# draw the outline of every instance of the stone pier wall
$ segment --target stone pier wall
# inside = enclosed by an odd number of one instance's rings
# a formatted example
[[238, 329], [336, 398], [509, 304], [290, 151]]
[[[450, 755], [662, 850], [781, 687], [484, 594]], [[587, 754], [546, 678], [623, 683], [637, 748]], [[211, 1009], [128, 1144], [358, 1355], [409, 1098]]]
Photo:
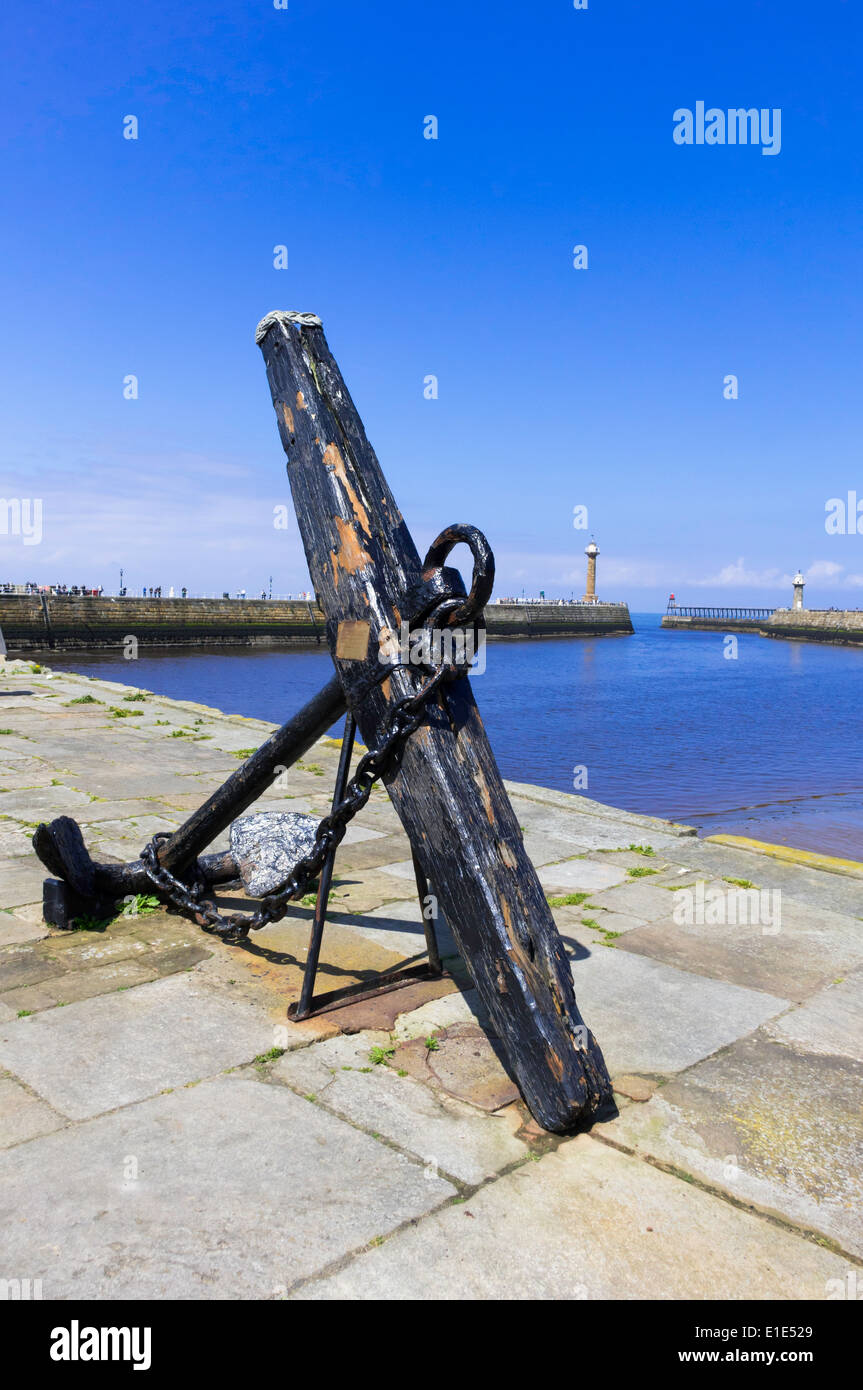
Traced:
[[863, 611], [833, 610], [807, 610], [779, 609], [768, 619], [762, 620], [693, 618], [667, 615], [663, 617], [661, 626], [665, 629], [720, 632], [737, 631], [750, 631], [762, 636], [790, 640], [815, 641], [851, 645], [863, 645]]
[[545, 603], [490, 604], [485, 611], [488, 637], [495, 638], [551, 637], [611, 635], [632, 634], [633, 628], [627, 604], [599, 603], [582, 605]]
[[740, 631], [748, 631], [762, 634], [769, 620], [730, 618], [724, 619], [714, 618], [673, 616], [666, 615], [662, 618], [661, 627], [668, 629], [717, 632]]
[[0, 622], [9, 650], [56, 648], [60, 650], [120, 647], [128, 636], [134, 636], [142, 647], [159, 646], [251, 645], [277, 643], [307, 645], [325, 643], [324, 617], [314, 603], [305, 601], [219, 600], [170, 598], [53, 596], [1, 595], [0, 600]]
[[[55, 649], [64, 650], [121, 647], [126, 637], [134, 636], [142, 647], [188, 647], [218, 645], [326, 645], [325, 618], [314, 602], [298, 600], [219, 600], [168, 598], [0, 595], [0, 628], [10, 651]], [[565, 605], [545, 604], [491, 604], [486, 612], [489, 637], [535, 637], [606, 635], [629, 633], [633, 630], [626, 604]]]
[[765, 636], [795, 640], [816, 641], [840, 644], [863, 645], [863, 611], [835, 610], [784, 610], [777, 611], [763, 629]]

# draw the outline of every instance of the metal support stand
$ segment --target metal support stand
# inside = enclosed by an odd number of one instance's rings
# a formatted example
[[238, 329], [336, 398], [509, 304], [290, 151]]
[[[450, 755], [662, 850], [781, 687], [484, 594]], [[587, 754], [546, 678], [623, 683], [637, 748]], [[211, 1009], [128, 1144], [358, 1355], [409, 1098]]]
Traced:
[[[429, 884], [413, 852], [413, 863], [429, 961], [424, 965], [409, 967], [381, 977], [377, 986], [353, 985], [320, 996], [314, 1002], [314, 989], [332, 880], [336, 851], [335, 847], [325, 861], [321, 873], [300, 999], [288, 1008], [288, 1017], [298, 1021], [428, 979], [436, 979], [445, 976], [443, 968], [433, 919], [426, 916], [426, 899], [429, 893]], [[356, 723], [350, 711], [346, 717], [332, 804], [334, 809], [342, 799], [349, 779], [351, 759], [356, 735]]]

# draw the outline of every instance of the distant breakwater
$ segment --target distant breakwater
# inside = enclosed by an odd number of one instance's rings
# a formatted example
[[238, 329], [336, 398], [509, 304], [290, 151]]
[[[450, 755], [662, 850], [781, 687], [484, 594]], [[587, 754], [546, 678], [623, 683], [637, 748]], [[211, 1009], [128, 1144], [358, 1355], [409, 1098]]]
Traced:
[[[142, 647], [268, 646], [301, 647], [327, 646], [325, 616], [313, 601], [293, 600], [161, 598], [31, 594], [0, 594], [0, 626], [9, 651], [119, 649], [131, 637]], [[493, 603], [484, 611], [489, 639], [598, 636], [631, 634], [633, 629], [627, 604], [584, 603]]]
[[768, 618], [756, 619], [729, 616], [725, 617], [683, 616], [667, 613], [662, 620], [662, 627], [667, 629], [722, 632], [737, 631], [750, 631], [769, 638], [850, 645], [863, 645], [863, 611], [843, 610], [777, 609]]

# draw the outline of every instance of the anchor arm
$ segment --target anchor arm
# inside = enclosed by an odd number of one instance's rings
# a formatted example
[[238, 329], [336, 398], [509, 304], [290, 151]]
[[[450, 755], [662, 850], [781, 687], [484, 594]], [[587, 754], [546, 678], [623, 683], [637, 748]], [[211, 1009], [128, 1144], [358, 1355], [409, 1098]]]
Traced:
[[[340, 682], [334, 676], [307, 704], [273, 734], [198, 808], [159, 849], [159, 864], [177, 876], [197, 861], [197, 871], [207, 884], [229, 881], [239, 875], [232, 856], [224, 853], [199, 857], [202, 851], [273, 782], [280, 767], [290, 766], [345, 713], [346, 703]], [[46, 920], [65, 927], [76, 913], [98, 916], [128, 894], [153, 893], [153, 884], [140, 858], [125, 864], [102, 864], [91, 860], [78, 825], [71, 817], [60, 817], [48, 824], [39, 824], [33, 836], [33, 848], [51, 874], [44, 893]]]

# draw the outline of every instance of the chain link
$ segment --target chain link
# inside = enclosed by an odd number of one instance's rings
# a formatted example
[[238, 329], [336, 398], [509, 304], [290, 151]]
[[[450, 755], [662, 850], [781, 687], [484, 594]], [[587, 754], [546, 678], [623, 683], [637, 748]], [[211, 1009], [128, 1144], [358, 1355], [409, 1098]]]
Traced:
[[439, 666], [416, 694], [397, 701], [388, 711], [384, 726], [386, 733], [379, 747], [364, 754], [346, 788], [344, 797], [317, 825], [314, 845], [309, 854], [297, 862], [281, 890], [262, 899], [260, 908], [253, 914], [220, 914], [212, 900], [203, 897], [205, 885], [198, 873], [191, 883], [183, 882], [159, 863], [159, 847], [172, 837], [169, 832], [157, 833], [139, 854], [148, 876], [170, 903], [191, 916], [205, 930], [233, 942], [243, 940], [250, 932], [283, 918], [291, 901], [306, 891], [317, 878], [328, 856], [340, 843], [351, 820], [367, 803], [374, 786], [423, 720], [426, 705], [442, 683], [461, 673], [451, 664], [445, 663]]

